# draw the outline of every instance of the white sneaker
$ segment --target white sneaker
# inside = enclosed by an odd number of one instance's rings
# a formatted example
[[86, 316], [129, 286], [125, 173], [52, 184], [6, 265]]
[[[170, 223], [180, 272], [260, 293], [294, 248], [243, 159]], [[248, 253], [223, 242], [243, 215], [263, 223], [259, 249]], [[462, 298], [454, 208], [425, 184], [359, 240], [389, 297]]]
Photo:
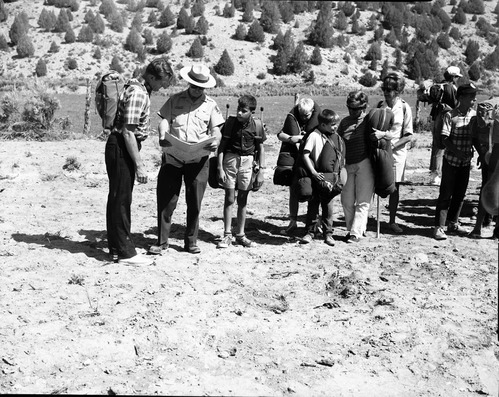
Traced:
[[439, 186], [441, 182], [441, 177], [437, 175], [435, 175], [435, 177], [431, 180], [430, 184], [435, 186]]
[[125, 265], [140, 266], [144, 266], [152, 264], [154, 261], [154, 259], [140, 254], [138, 254], [130, 258], [127, 258], [119, 259], [118, 263], [121, 264]]

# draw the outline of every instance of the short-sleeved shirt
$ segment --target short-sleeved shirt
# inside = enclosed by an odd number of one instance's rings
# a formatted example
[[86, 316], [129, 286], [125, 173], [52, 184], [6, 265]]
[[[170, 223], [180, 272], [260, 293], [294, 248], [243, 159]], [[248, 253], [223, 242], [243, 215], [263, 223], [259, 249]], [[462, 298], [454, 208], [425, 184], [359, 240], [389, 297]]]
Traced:
[[262, 128], [257, 128], [257, 123], [253, 117], [250, 117], [248, 121], [244, 125], [235, 117], [229, 117], [222, 128], [222, 139], [228, 139], [228, 144], [225, 151], [233, 153], [243, 156], [252, 155], [255, 151], [258, 144], [263, 143], [266, 139], [266, 135], [262, 124]]
[[349, 165], [358, 163], [367, 158], [369, 154], [368, 139], [367, 135], [368, 133], [366, 117], [356, 118], [349, 115], [340, 121], [337, 132], [344, 140], [346, 149], [345, 162]]
[[[224, 119], [216, 102], [211, 98], [204, 94], [196, 99], [192, 99], [188, 93], [187, 89], [170, 97], [158, 112], [159, 116], [168, 120], [170, 127], [169, 133], [180, 140], [190, 143], [197, 143], [211, 136], [210, 130], [224, 123]], [[178, 166], [185, 163], [168, 154], [167, 149], [166, 163]], [[196, 162], [201, 159], [196, 159], [191, 162]]]
[[452, 152], [446, 148], [444, 152], [444, 157], [450, 165], [457, 167], [469, 166], [473, 155], [473, 148], [472, 144], [473, 132], [471, 120], [476, 115], [476, 111], [470, 107], [466, 114], [463, 114], [456, 108], [451, 111], [444, 114], [443, 119], [443, 125], [441, 135], [444, 137], [449, 137], [450, 141], [455, 145], [457, 149], [467, 154], [466, 159], [460, 159]]
[[[303, 148], [303, 153], [310, 153], [310, 157], [314, 164], [317, 164], [320, 156], [325, 145], [329, 138], [318, 130], [314, 130], [316, 131], [311, 132], [308, 137]], [[339, 149], [341, 146], [339, 140], [343, 139], [336, 133], [333, 133], [330, 137], [335, 144]]]
[[143, 141], [148, 137], [150, 129], [150, 97], [144, 85], [136, 79], [130, 79], [126, 84], [125, 89], [120, 96], [113, 132], [121, 133], [122, 129], [124, 125], [137, 125], [134, 133], [138, 141]]

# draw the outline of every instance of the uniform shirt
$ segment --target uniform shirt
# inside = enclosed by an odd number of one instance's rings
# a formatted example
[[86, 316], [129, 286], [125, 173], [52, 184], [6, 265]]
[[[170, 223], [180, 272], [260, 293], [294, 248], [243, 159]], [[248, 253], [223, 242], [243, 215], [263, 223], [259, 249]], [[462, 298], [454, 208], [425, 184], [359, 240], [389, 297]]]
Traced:
[[367, 124], [367, 117], [357, 118], [353, 118], [352, 116], [348, 115], [340, 121], [338, 128], [338, 133], [344, 140], [346, 149], [345, 162], [349, 165], [358, 163], [368, 157], [369, 153], [367, 138], [368, 129], [366, 128]]
[[150, 97], [144, 85], [136, 79], [130, 79], [126, 84], [125, 89], [120, 96], [113, 132], [121, 133], [124, 126], [128, 124], [137, 126], [134, 133], [138, 141], [143, 141], [148, 137], [150, 128]]
[[[188, 95], [188, 89], [171, 96], [162, 107], [158, 113], [160, 117], [168, 120], [170, 127], [169, 135], [170, 134], [183, 141], [190, 143], [197, 143], [211, 136], [210, 130], [224, 123], [223, 117], [215, 101], [204, 94], [194, 100]], [[168, 154], [168, 148], [166, 149], [166, 163], [180, 166], [185, 163]], [[197, 162], [201, 159], [195, 159], [190, 162]]]
[[228, 140], [228, 144], [225, 151], [237, 154], [242, 156], [253, 155], [259, 143], [263, 143], [266, 139], [266, 135], [262, 124], [261, 132], [257, 127], [254, 119], [251, 115], [248, 122], [243, 125], [236, 117], [229, 118], [222, 128], [222, 138]]
[[457, 108], [444, 114], [443, 119], [443, 125], [441, 135], [444, 137], [448, 137], [458, 150], [460, 150], [467, 154], [466, 159], [460, 159], [452, 152], [446, 148], [444, 152], [444, 157], [450, 165], [457, 167], [469, 166], [473, 156], [472, 137], [473, 139], [471, 119], [476, 115], [476, 111], [470, 107], [466, 114], [462, 114]]

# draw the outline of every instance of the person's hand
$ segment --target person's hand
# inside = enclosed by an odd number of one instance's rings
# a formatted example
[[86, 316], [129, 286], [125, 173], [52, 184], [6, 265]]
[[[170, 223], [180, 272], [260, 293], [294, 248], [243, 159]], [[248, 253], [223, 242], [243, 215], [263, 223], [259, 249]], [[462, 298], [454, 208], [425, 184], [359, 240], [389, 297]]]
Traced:
[[224, 168], [219, 167], [217, 170], [217, 177], [220, 184], [224, 183], [226, 180], [227, 179], [226, 174], [223, 169]]
[[139, 166], [136, 170], [136, 178], [137, 182], [142, 183], [142, 184], [147, 183], [148, 178], [143, 166]]
[[376, 129], [373, 128], [373, 133], [370, 134], [370, 136], [371, 140], [376, 141], [374, 140], [379, 140], [386, 137], [386, 132]]
[[301, 142], [303, 138], [303, 135], [294, 135], [289, 137], [289, 142], [293, 144], [296, 144]]
[[325, 179], [324, 175], [321, 173], [316, 173], [311, 176], [317, 181], [324, 181]]
[[264, 169], [260, 169], [258, 173], [256, 175], [254, 183], [253, 181], [252, 191], [257, 191], [260, 189], [264, 182]]
[[204, 150], [213, 152], [217, 150], [218, 146], [218, 142], [214, 141], [208, 144], [203, 147]]

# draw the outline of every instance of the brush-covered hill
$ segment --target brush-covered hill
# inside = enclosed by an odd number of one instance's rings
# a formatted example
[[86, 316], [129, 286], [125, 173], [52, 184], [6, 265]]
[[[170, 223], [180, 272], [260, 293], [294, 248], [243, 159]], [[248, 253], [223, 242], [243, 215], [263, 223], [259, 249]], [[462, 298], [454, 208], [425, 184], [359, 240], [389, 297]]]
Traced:
[[[232, 86], [259, 84], [263, 87], [280, 87], [307, 82], [341, 91], [375, 84], [384, 65], [398, 65], [407, 76], [410, 88], [417, 79], [440, 78], [443, 69], [451, 63], [461, 67], [466, 81], [469, 77], [484, 91], [492, 93], [499, 85], [499, 35], [497, 25], [498, 2], [478, 0], [443, 0], [428, 2], [322, 2], [311, 1], [273, 2], [252, 0], [250, 12], [248, 0], [217, 1], [205, 0], [170, 1], [166, 0], [0, 0], [0, 80], [5, 85], [37, 76], [52, 84], [76, 90], [98, 74], [110, 68], [114, 57], [125, 75], [131, 75], [133, 71], [159, 55], [158, 42], [166, 36], [171, 40], [171, 48], [164, 53], [177, 69], [193, 62], [203, 62], [212, 67], [217, 65], [225, 49], [233, 65], [233, 73], [228, 76], [219, 75], [219, 85]], [[291, 52], [283, 63], [275, 44], [275, 40], [290, 44]], [[187, 55], [197, 38], [202, 44], [202, 56], [194, 58]], [[89, 33], [92, 17], [102, 21], [105, 29], [100, 33]], [[260, 33], [255, 24], [266, 29], [260, 41], [248, 41], [250, 34]], [[168, 7], [174, 19], [173, 24], [161, 28]], [[178, 28], [181, 13], [187, 15], [187, 27]], [[64, 32], [53, 31], [61, 19], [66, 23]], [[42, 22], [41, 14], [52, 14], [52, 22]], [[297, 61], [290, 61], [299, 48], [303, 51]], [[310, 62], [315, 48], [321, 59]], [[132, 40], [135, 29], [138, 34], [140, 44]], [[46, 73], [40, 65], [45, 63]], [[204, 35], [196, 32], [205, 29]]]

